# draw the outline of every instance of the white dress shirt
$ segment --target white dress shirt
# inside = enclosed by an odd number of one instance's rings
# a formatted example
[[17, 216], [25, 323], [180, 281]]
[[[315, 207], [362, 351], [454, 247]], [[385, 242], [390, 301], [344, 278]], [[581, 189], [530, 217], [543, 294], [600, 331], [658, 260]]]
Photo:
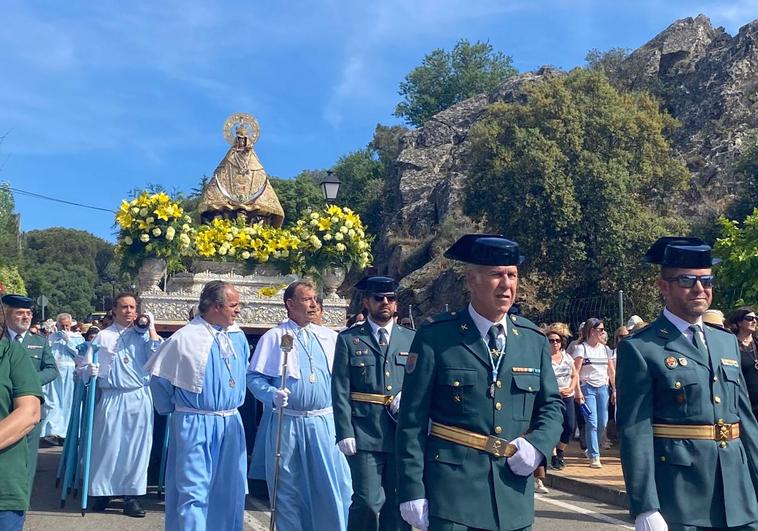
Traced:
[[695, 323], [691, 323], [675, 315], [666, 308], [664, 308], [663, 314], [693, 345], [693, 335], [690, 326], [697, 326], [703, 345], [707, 345], [703, 330], [703, 321], [701, 316]]
[[394, 318], [389, 321], [386, 325], [381, 326], [374, 322], [369, 316], [367, 320], [372, 330], [372, 333], [377, 342], [377, 344], [381, 344], [379, 333], [379, 328], [384, 328], [387, 333], [387, 339], [388, 344], [391, 336]]

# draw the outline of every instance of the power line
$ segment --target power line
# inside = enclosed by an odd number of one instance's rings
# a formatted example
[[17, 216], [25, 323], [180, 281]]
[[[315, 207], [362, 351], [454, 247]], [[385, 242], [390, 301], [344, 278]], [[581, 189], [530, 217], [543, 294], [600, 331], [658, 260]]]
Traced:
[[48, 196], [11, 187], [7, 187], [12, 191], [17, 193], [35, 198], [48, 200], [50, 201], [57, 202], [74, 206], [112, 213], [116, 213], [115, 210], [69, 201], [56, 198]]

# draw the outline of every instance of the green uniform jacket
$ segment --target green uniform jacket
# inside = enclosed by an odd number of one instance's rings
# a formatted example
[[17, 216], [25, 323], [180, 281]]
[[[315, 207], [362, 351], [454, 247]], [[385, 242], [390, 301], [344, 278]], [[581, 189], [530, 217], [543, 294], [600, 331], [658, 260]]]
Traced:
[[43, 386], [53, 381], [59, 377], [59, 372], [49, 343], [45, 337], [27, 332], [24, 337], [21, 343], [29, 355], [40, 380], [40, 385]]
[[550, 456], [562, 430], [563, 405], [552, 368], [548, 343], [543, 333], [531, 321], [512, 315], [508, 318], [506, 351], [499, 370], [494, 400], [487, 395], [492, 376], [488, 348], [467, 311], [441, 315], [418, 330], [411, 348], [403, 387], [397, 438], [400, 502], [428, 498], [430, 515], [475, 528], [504, 530], [528, 527], [534, 520], [533, 477], [513, 475], [505, 459], [428, 435], [429, 420], [482, 434], [493, 435], [510, 441], [529, 432], [525, 438], [545, 456]]
[[[619, 344], [617, 359], [618, 427], [622, 463], [632, 516], [651, 510], [659, 510], [668, 523], [708, 527], [736, 527], [758, 520], [756, 496], [758, 453], [758, 426], [752, 413], [740, 370], [740, 355], [735, 336], [721, 329], [705, 326], [705, 337], [710, 356], [707, 360], [669, 320], [662, 316], [653, 323]], [[727, 423], [741, 422], [741, 438], [724, 443], [708, 440], [653, 438], [652, 424], [715, 425], [721, 418]]]
[[[7, 337], [1, 337], [0, 342], [0, 421], [11, 414], [14, 408], [14, 399], [23, 396], [35, 396], [42, 399], [42, 391], [34, 368], [29, 357], [19, 343], [9, 341]], [[23, 436], [20, 440], [0, 450], [0, 506], [0, 510], [26, 511], [29, 505], [30, 489], [27, 468], [27, 438]]]
[[374, 337], [371, 326], [367, 323], [342, 331], [337, 339], [332, 377], [332, 396], [337, 442], [346, 438], [355, 438], [357, 450], [388, 452], [395, 451], [395, 423], [382, 405], [349, 400], [351, 391], [395, 396], [402, 389], [406, 362], [415, 332], [393, 323], [386, 357]]

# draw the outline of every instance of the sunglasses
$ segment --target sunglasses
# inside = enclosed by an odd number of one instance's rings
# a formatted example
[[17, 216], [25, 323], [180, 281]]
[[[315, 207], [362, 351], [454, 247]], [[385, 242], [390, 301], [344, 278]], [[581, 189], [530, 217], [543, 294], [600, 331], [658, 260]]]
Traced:
[[396, 295], [378, 295], [374, 294], [376, 295], [372, 295], [373, 300], [378, 303], [384, 302], [385, 298], [388, 302], [394, 302], [398, 299]]
[[753, 322], [754, 322], [758, 319], [757, 317], [753, 315], [754, 316], [747, 315], [742, 318], [742, 321]]
[[561, 339], [548, 339], [549, 343], [561, 343]]
[[715, 279], [714, 275], [690, 275], [684, 274], [674, 277], [670, 277], [662, 279], [668, 282], [672, 282], [676, 281], [679, 286], [683, 288], [692, 288], [698, 280], [704, 289], [712, 288]]

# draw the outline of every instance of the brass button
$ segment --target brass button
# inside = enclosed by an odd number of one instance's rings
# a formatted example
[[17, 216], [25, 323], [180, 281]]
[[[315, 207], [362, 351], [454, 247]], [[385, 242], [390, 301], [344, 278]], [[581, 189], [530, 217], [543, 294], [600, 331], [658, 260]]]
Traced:
[[720, 404], [721, 400], [719, 396], [714, 396], [714, 398], [713, 400], [715, 404]]
[[440, 459], [439, 458], [439, 454], [436, 454], [434, 458], [436, 460]]
[[662, 462], [666, 462], [666, 457], [664, 456], [660, 456], [660, 461]]
[[718, 425], [720, 426], [724, 426], [725, 422], [724, 419], [719, 419], [718, 421]]
[[502, 382], [498, 380], [497, 382], [496, 380], [496, 384], [497, 388], [502, 388]]
[[529, 386], [528, 389], [529, 393], [530, 392], [533, 390], [531, 386]]
[[722, 448], [726, 448], [727, 446], [727, 445], [726, 441], [721, 441], [719, 445]]
[[460, 386], [460, 382], [456, 380], [457, 381], [454, 381], [452, 385], [454, 386], [452, 387], [458, 387]]
[[363, 355], [362, 354], [362, 351], [356, 351], [356, 355], [359, 356]]
[[674, 383], [676, 384], [674, 385], [676, 389], [680, 389], [682, 387], [681, 382], [678, 381]]
[[718, 376], [714, 376], [713, 379], [714, 382], [718, 381], [718, 379], [719, 381]]
[[392, 386], [391, 385], [387, 385], [386, 388], [387, 391], [391, 391], [392, 390]]
[[496, 434], [500, 434], [502, 432], [502, 428], [500, 426], [496, 426], [494, 430]]
[[388, 377], [390, 376], [390, 372], [389, 371], [385, 371], [385, 376]]
[[361, 367], [364, 367], [365, 365], [364, 361], [363, 363], [362, 361], [360, 364]]
[[499, 402], [498, 401], [495, 405], [496, 410], [498, 410], [498, 411], [502, 409], [502, 404]]

